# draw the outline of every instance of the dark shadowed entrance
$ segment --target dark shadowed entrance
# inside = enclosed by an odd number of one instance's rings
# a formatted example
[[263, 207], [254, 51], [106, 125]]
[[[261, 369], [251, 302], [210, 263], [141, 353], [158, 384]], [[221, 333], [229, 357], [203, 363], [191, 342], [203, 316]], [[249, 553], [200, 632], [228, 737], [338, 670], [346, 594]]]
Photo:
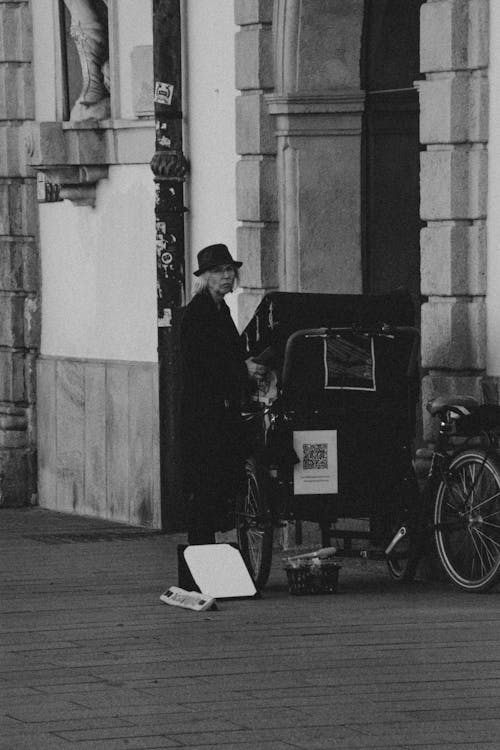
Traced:
[[366, 0], [363, 36], [362, 84], [366, 92], [366, 105], [363, 133], [363, 282], [364, 292], [383, 293], [402, 287], [408, 289], [416, 301], [420, 299], [419, 204], [419, 112], [418, 93], [413, 84], [419, 75], [419, 17], [422, 0]]

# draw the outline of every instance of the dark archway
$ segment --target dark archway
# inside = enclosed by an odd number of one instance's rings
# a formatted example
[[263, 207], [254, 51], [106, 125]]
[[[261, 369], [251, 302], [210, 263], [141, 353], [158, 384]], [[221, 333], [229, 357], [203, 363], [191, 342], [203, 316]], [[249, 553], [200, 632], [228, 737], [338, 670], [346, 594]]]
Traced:
[[361, 69], [362, 85], [366, 93], [366, 101], [363, 128], [362, 191], [362, 232], [363, 288], [365, 292], [384, 293], [400, 287], [408, 289], [416, 301], [420, 301], [420, 254], [419, 175], [420, 171], [419, 144], [419, 101], [414, 82], [419, 76], [419, 21], [421, 0], [365, 0], [365, 7]]

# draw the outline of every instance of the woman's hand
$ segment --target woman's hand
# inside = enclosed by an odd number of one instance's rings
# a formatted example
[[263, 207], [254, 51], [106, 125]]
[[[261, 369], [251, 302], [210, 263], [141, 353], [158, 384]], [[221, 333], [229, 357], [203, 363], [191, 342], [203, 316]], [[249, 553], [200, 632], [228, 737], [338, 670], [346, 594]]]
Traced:
[[266, 374], [267, 370], [266, 366], [262, 364], [255, 362], [250, 356], [245, 362], [247, 367], [248, 375], [251, 379], [257, 379], [262, 378]]

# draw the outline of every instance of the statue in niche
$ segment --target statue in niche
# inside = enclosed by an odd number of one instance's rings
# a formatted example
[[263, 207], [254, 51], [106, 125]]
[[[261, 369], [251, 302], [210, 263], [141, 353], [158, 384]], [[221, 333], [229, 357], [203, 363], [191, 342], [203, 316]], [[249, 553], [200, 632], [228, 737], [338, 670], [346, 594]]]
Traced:
[[77, 121], [92, 119], [102, 120], [110, 118], [110, 95], [109, 44], [108, 40], [107, 13], [108, 0], [63, 0], [71, 16], [70, 33], [75, 42], [81, 67], [83, 83], [81, 92], [70, 113], [70, 120]]

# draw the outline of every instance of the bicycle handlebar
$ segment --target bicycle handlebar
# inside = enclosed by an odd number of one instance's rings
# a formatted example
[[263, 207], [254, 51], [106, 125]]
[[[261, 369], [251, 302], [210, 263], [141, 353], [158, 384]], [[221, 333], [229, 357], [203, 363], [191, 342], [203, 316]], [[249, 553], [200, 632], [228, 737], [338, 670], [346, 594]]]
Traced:
[[282, 389], [288, 380], [290, 374], [292, 357], [291, 354], [296, 342], [299, 338], [317, 337], [318, 338], [326, 338], [330, 335], [344, 333], [378, 336], [389, 336], [408, 333], [412, 335], [413, 341], [412, 349], [410, 353], [406, 376], [410, 378], [413, 372], [418, 358], [420, 334], [417, 328], [410, 326], [393, 326], [386, 324], [380, 324], [379, 326], [373, 327], [344, 326], [338, 327], [326, 327], [297, 330], [289, 336], [286, 343], [284, 359], [282, 371]]

